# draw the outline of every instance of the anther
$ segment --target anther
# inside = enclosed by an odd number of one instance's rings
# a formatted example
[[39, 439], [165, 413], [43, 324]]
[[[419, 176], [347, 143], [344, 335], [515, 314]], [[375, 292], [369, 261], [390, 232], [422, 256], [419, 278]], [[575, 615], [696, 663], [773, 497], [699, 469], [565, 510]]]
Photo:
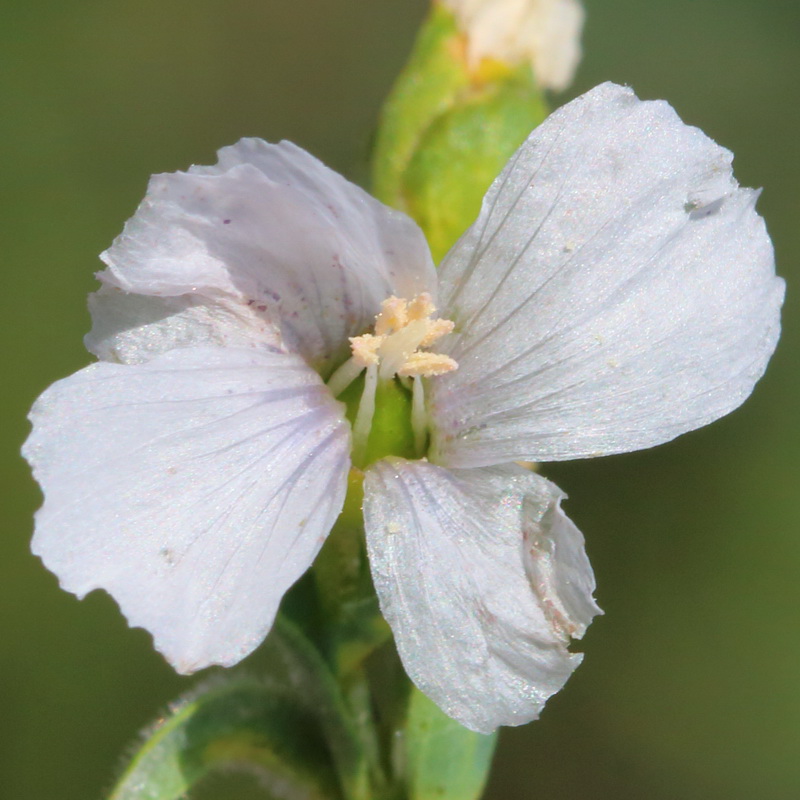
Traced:
[[424, 293], [409, 300], [392, 296], [382, 302], [380, 312], [376, 315], [374, 332], [350, 338], [352, 357], [339, 367], [328, 381], [328, 388], [337, 397], [366, 369], [366, 374], [362, 393], [352, 430], [354, 463], [359, 464], [364, 460], [375, 411], [376, 392], [379, 382], [397, 378], [412, 391], [411, 422], [417, 454], [423, 455], [428, 435], [428, 426], [422, 378], [434, 377], [455, 370], [459, 364], [448, 355], [431, 352], [427, 349], [442, 337], [452, 332], [454, 325], [452, 321], [440, 318], [431, 319], [436, 310], [430, 294]]
[[443, 374], [457, 368], [457, 364], [451, 357], [427, 352], [420, 352], [420, 348], [428, 348], [439, 339], [453, 330], [454, 324], [451, 320], [430, 318], [436, 309], [429, 294], [423, 293], [410, 301], [392, 296], [383, 301], [380, 313], [376, 316], [375, 333], [350, 338], [353, 359], [363, 367], [380, 364], [380, 377], [387, 380], [395, 375], [414, 377], [430, 377]]

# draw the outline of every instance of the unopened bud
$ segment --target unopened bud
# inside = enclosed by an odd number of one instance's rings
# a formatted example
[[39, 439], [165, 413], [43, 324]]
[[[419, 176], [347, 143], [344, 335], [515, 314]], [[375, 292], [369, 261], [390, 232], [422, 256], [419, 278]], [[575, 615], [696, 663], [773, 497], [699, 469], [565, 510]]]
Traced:
[[581, 56], [580, 38], [584, 19], [584, 11], [578, 0], [439, 0], [453, 12], [466, 39], [468, 59], [472, 68], [478, 70], [485, 58], [513, 65], [528, 61], [531, 65], [535, 78], [541, 87], [558, 91], [567, 87], [571, 81]]

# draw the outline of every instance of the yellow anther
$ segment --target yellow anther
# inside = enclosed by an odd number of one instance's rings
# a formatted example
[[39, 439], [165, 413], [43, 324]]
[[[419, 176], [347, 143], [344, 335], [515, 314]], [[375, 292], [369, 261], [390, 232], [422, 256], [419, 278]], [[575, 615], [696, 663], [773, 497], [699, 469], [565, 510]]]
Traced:
[[377, 365], [379, 362], [378, 350], [386, 337], [369, 334], [365, 334], [358, 337], [350, 337], [352, 355], [357, 364], [364, 368], [373, 365]]
[[420, 352], [420, 348], [427, 348], [440, 338], [453, 330], [454, 324], [451, 320], [430, 318], [436, 309], [429, 293], [423, 293], [409, 301], [392, 295], [381, 303], [381, 312], [376, 316], [375, 333], [350, 338], [353, 366], [360, 369], [380, 365], [380, 378], [385, 381], [394, 375], [409, 377], [431, 377], [449, 372], [457, 368], [457, 363], [448, 356], [427, 352]]
[[391, 296], [381, 303], [381, 312], [376, 316], [375, 329], [375, 333], [379, 336], [386, 335], [404, 328], [408, 321], [408, 302], [401, 298], [395, 296]]
[[409, 356], [397, 374], [404, 377], [434, 377], [455, 370], [458, 366], [457, 362], [449, 356], [427, 352], [415, 352]]
[[419, 347], [428, 347], [443, 336], [451, 332], [454, 328], [454, 321], [439, 318], [434, 320], [427, 320], [428, 324], [428, 329], [424, 339], [420, 343]]
[[430, 294], [426, 292], [414, 298], [408, 303], [407, 312], [409, 320], [427, 320], [436, 310]]
[[381, 382], [388, 382], [398, 376], [404, 379], [401, 383], [412, 392], [411, 422], [415, 452], [422, 457], [430, 434], [423, 378], [431, 378], [456, 370], [458, 363], [450, 356], [423, 350], [454, 329], [453, 321], [439, 318], [431, 319], [436, 310], [430, 294], [424, 293], [409, 300], [392, 296], [382, 302], [380, 312], [376, 315], [374, 332], [349, 338], [352, 356], [337, 368], [327, 381], [327, 385], [334, 397], [338, 397], [365, 371], [364, 386], [352, 430], [354, 464], [360, 464], [365, 457], [376, 408], [377, 389]]

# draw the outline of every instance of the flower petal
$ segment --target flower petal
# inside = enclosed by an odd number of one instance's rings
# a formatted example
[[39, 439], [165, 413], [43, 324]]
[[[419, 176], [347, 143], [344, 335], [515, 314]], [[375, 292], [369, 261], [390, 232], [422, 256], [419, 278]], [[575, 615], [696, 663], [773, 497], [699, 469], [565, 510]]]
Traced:
[[457, 333], [438, 347], [459, 362], [458, 370], [431, 382], [430, 402], [437, 427], [432, 458], [452, 466], [478, 466], [515, 460], [552, 460], [609, 454], [651, 446], [713, 421], [741, 404], [762, 374], [777, 341], [784, 282], [775, 276], [772, 246], [762, 220], [753, 209], [758, 193], [738, 188], [730, 169], [731, 155], [697, 129], [684, 125], [666, 102], [640, 102], [630, 90], [606, 83], [560, 109], [532, 134], [487, 193], [479, 218], [446, 258], [441, 269], [440, 303], [443, 315], [455, 320]]
[[179, 671], [187, 673], [212, 664], [233, 665], [256, 647], [268, 632], [283, 594], [311, 563], [342, 507], [349, 464], [349, 429], [340, 409], [315, 373], [295, 355], [240, 349], [187, 348], [174, 350], [137, 366], [97, 363], [50, 387], [35, 404], [31, 417], [35, 428], [23, 449], [46, 496], [37, 517], [33, 548], [66, 589], [81, 597], [99, 587], [113, 594], [131, 625], [149, 629], [157, 647]]
[[499, 725], [519, 725], [537, 717], [547, 699], [561, 688], [582, 657], [567, 650], [569, 636], [580, 637], [595, 614], [600, 613], [593, 600], [594, 581], [579, 532], [558, 508], [563, 493], [550, 482], [517, 465], [471, 470], [448, 470], [429, 463], [391, 459], [377, 462], [366, 472], [364, 510], [370, 565], [383, 614], [392, 628], [400, 656], [412, 681], [450, 716], [472, 730], [488, 734]]
[[159, 297], [127, 293], [113, 286], [103, 285], [100, 290], [89, 296], [89, 306], [94, 326], [84, 340], [87, 349], [102, 360], [136, 365], [174, 348], [204, 346], [269, 348], [275, 350], [282, 350], [280, 333], [265, 317], [252, 307], [233, 302], [225, 298], [210, 300], [198, 295], [183, 295], [172, 297]]
[[433, 289], [436, 278], [424, 235], [410, 218], [385, 206], [299, 148], [286, 142], [274, 146], [257, 139], [246, 139], [220, 151], [217, 167], [192, 167], [189, 171], [153, 176], [144, 202], [103, 257], [109, 268], [99, 277], [106, 282], [133, 293], [172, 296], [195, 293], [214, 298], [222, 294], [259, 308], [279, 326], [287, 345], [323, 372], [347, 353], [347, 337], [365, 332], [380, 309], [380, 302], [393, 293], [408, 297]]

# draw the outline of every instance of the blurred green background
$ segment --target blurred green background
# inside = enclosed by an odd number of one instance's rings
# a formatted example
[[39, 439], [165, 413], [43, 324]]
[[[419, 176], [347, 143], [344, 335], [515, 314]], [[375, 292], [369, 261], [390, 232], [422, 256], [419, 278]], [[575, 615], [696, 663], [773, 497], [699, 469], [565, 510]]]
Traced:
[[[151, 648], [147, 633], [128, 629], [111, 600], [98, 592], [79, 604], [28, 552], [31, 518], [40, 496], [17, 452], [28, 430], [24, 413], [45, 385], [89, 363], [80, 338], [89, 325], [84, 296], [93, 289], [98, 253], [110, 243], [143, 195], [149, 174], [212, 161], [215, 149], [244, 135], [292, 139], [356, 181], [363, 182], [377, 110], [410, 48], [427, 0], [60, 0], [4, 1], [0, 33], [2, 296], [2, 545], [0, 569], [0, 796], [20, 800], [98, 800], [113, 780], [121, 755], [140, 729], [193, 681], [177, 677]], [[800, 532], [797, 292], [792, 284], [800, 254], [800, 102], [800, 5], [779, 0], [588, 0], [584, 59], [574, 86], [557, 104], [605, 79], [631, 84], [642, 97], [667, 97], [683, 117], [734, 151], [740, 183], [767, 187], [759, 205], [774, 238], [780, 272], [790, 280], [783, 339], [770, 369], [747, 404], [727, 420], [649, 452], [544, 469], [571, 495], [567, 510], [585, 532], [606, 616], [596, 621], [582, 645], [586, 661], [536, 724], [504, 732], [488, 795], [494, 799], [551, 798], [779, 800], [800, 797]], [[258, 797], [249, 780], [215, 778], [197, 797]]]

